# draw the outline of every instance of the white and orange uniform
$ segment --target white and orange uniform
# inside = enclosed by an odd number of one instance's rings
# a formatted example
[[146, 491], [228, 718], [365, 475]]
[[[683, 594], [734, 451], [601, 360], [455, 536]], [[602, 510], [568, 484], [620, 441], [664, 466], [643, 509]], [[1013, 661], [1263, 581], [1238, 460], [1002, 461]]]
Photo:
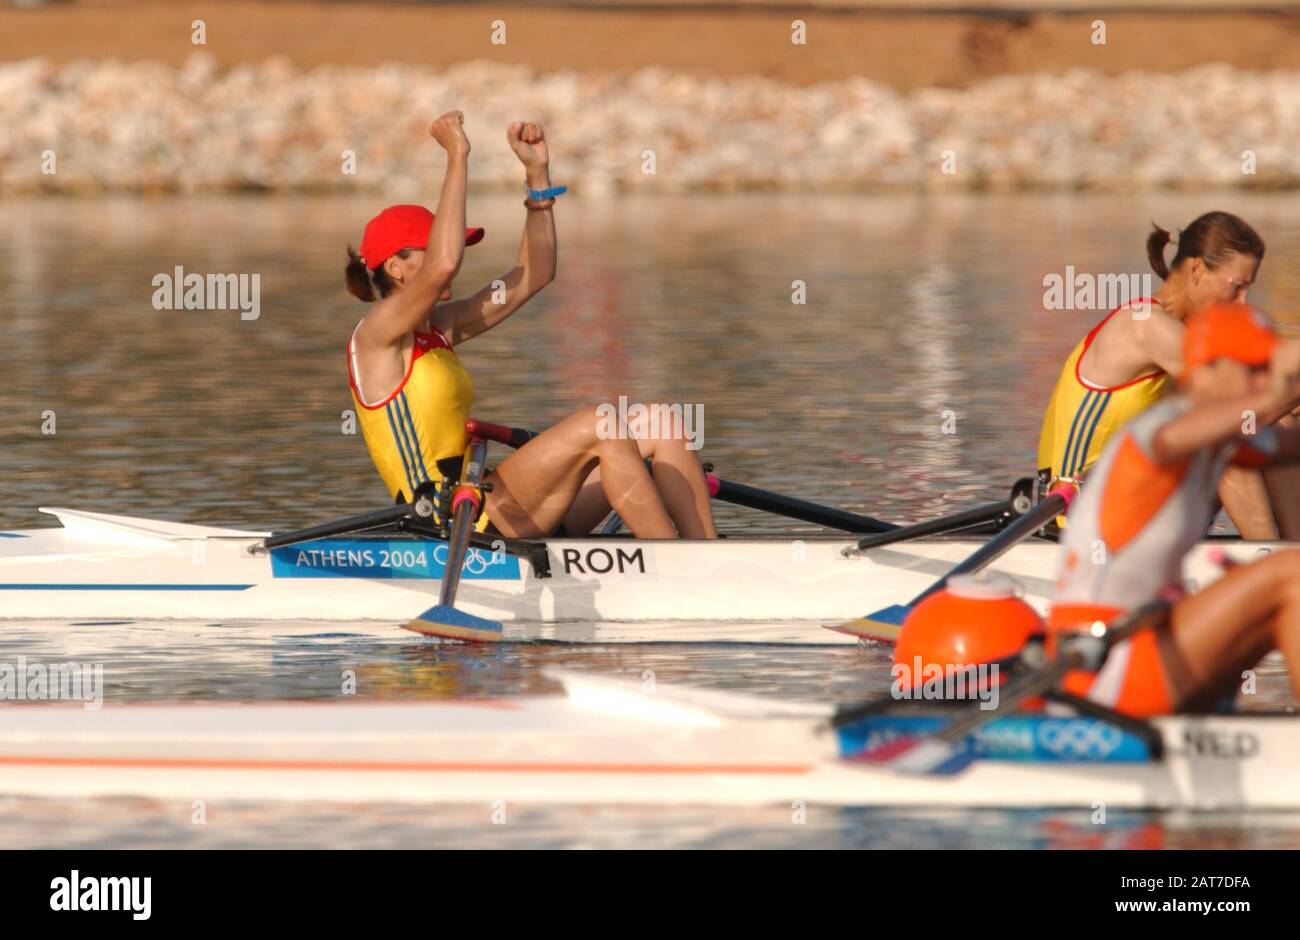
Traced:
[[[1203, 538], [1217, 508], [1217, 486], [1223, 470], [1232, 462], [1260, 465], [1276, 438], [1271, 428], [1198, 452], [1177, 465], [1161, 465], [1153, 458], [1153, 441], [1158, 431], [1191, 407], [1187, 399], [1173, 396], [1160, 401], [1132, 419], [1105, 448], [1071, 508], [1048, 625], [1050, 631], [1078, 630], [1098, 620], [1108, 621], [1169, 591], [1181, 594], [1183, 557]], [[1174, 706], [1159, 657], [1156, 629], [1149, 629], [1113, 648], [1099, 673], [1076, 673], [1065, 682], [1067, 690], [1135, 716], [1171, 714]]]

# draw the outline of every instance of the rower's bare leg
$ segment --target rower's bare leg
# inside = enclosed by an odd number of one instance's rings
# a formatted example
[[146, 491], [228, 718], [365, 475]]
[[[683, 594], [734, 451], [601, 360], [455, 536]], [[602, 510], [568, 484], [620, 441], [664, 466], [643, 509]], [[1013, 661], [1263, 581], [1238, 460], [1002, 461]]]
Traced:
[[1269, 493], [1260, 470], [1230, 466], [1224, 472], [1219, 483], [1219, 497], [1243, 539], [1273, 541], [1278, 539], [1278, 529], [1270, 503]]
[[618, 511], [634, 535], [642, 538], [670, 539], [678, 536], [634, 440], [602, 437], [597, 433], [600, 417], [593, 406], [571, 414], [510, 455], [487, 477], [493, 486], [487, 497], [487, 511], [497, 529], [506, 537], [533, 538], [551, 534], [561, 522], [591, 471], [600, 466], [602, 489], [611, 506]]
[[590, 473], [564, 517], [563, 527], [565, 534], [573, 536], [591, 533], [610, 514], [612, 508], [601, 483], [600, 470], [597, 466]]
[[[669, 514], [681, 537], [695, 539], [717, 538], [706, 478], [695, 452], [685, 447], [685, 440], [662, 436], [637, 439], [637, 444], [642, 457], [651, 461], [653, 478]], [[612, 510], [600, 484], [600, 471], [598, 467], [591, 473], [564, 519], [564, 531], [570, 535], [591, 532]]]
[[1240, 685], [1243, 671], [1254, 666], [1273, 649], [1280, 649], [1289, 664], [1293, 688], [1300, 695], [1300, 551], [1281, 551], [1259, 561], [1230, 569], [1221, 579], [1174, 605], [1169, 629], [1160, 633], [1161, 654], [1175, 707], [1207, 708]]
[[[1265, 467], [1262, 472], [1272, 511], [1280, 537], [1287, 540], [1300, 540], [1300, 463]], [[1300, 422], [1293, 413], [1282, 418], [1275, 425], [1280, 428], [1296, 427]]]
[[1262, 473], [1279, 537], [1286, 540], [1300, 540], [1300, 465], [1290, 464], [1265, 468]]
[[651, 460], [653, 477], [660, 494], [681, 537], [692, 539], [711, 539], [717, 537], [711, 507], [711, 500], [705, 475], [696, 452], [687, 448], [687, 442], [682, 438], [662, 435], [658, 437], [638, 440], [642, 455]]

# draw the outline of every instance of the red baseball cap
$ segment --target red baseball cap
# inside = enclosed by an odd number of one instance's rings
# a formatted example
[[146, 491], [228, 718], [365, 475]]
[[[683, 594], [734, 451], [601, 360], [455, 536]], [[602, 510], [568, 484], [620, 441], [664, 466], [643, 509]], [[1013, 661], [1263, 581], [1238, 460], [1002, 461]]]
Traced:
[[[360, 253], [368, 269], [374, 270], [399, 251], [406, 248], [426, 249], [435, 218], [434, 214], [422, 206], [414, 205], [395, 205], [387, 207], [366, 224], [360, 247]], [[467, 246], [477, 244], [484, 236], [484, 228], [467, 228], [465, 236]]]
[[1189, 370], [1219, 358], [1228, 358], [1249, 366], [1262, 366], [1269, 362], [1280, 339], [1271, 321], [1252, 307], [1239, 303], [1221, 303], [1192, 315], [1186, 322], [1184, 337], [1184, 365]]

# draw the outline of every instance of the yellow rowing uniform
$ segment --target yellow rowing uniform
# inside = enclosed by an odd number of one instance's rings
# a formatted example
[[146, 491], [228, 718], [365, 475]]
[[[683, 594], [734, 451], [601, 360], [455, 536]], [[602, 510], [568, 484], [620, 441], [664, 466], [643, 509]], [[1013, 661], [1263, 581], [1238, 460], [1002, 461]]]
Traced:
[[1040, 475], [1052, 480], [1077, 481], [1098, 458], [1106, 442], [1122, 427], [1161, 398], [1167, 385], [1167, 374], [1160, 370], [1145, 374], [1121, 385], [1106, 387], [1089, 384], [1079, 373], [1080, 361], [1106, 322], [1120, 310], [1145, 303], [1158, 304], [1154, 298], [1142, 298], [1112, 311], [1075, 347], [1063, 367], [1045, 413], [1038, 446], [1038, 464]]
[[[464, 426], [470, 415], [474, 393], [472, 379], [441, 331], [424, 332], [416, 330], [406, 374], [395, 390], [380, 402], [366, 403], [360, 393], [354, 335], [347, 345], [349, 383], [365, 443], [374, 464], [394, 501], [409, 501], [418, 485], [431, 480], [440, 492], [442, 475], [437, 466], [440, 460], [463, 457], [469, 441]], [[484, 532], [489, 520], [486, 510], [480, 514], [476, 529]]]

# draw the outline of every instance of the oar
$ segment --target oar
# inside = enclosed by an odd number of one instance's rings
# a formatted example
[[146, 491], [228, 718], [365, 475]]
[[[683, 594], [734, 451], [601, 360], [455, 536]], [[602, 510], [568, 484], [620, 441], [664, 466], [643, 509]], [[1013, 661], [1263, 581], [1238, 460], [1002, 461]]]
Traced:
[[450, 533], [447, 546], [447, 556], [442, 577], [439, 603], [425, 611], [403, 628], [425, 635], [472, 641], [489, 642], [502, 640], [502, 623], [471, 615], [454, 607], [463, 567], [475, 521], [481, 512], [483, 501], [482, 479], [486, 461], [486, 441], [473, 436], [466, 451], [459, 482], [452, 488]]
[[866, 550], [926, 536], [946, 534], [997, 520], [1009, 511], [1010, 503], [1007, 499], [919, 523], [901, 526], [890, 531], [863, 537], [857, 544], [858, 550]]
[[1076, 491], [1072, 485], [1062, 483], [1057, 485], [1046, 498], [989, 540], [970, 556], [906, 604], [895, 604], [853, 621], [827, 627], [833, 630], [862, 638], [888, 642], [896, 641], [904, 620], [917, 604], [943, 588], [951, 577], [962, 574], [973, 574], [982, 570], [1017, 544], [1035, 533], [1055, 517], [1066, 512]]
[[[721, 501], [851, 533], [876, 533], [890, 531], [899, 528], [893, 524], [868, 516], [849, 512], [720, 478], [708, 471], [706, 475], [711, 495]], [[537, 432], [472, 419], [466, 423], [467, 433], [518, 448], [536, 436]]]
[[711, 495], [720, 501], [851, 533], [894, 531], [898, 526], [875, 518], [760, 489], [749, 485], [719, 478], [710, 472], [707, 476]]
[[[898, 740], [849, 758], [856, 761], [883, 764], [903, 773], [941, 775], [957, 774], [979, 757], [968, 739], [980, 728], [997, 717], [1013, 712], [1026, 701], [1043, 696], [1055, 689], [1069, 672], [1076, 670], [1098, 671], [1112, 648], [1140, 631], [1153, 626], [1170, 608], [1170, 600], [1160, 597], [1117, 618], [1108, 625], [1094, 624], [1090, 631], [1061, 638], [1056, 656], [1045, 664], [1015, 677], [1000, 690], [996, 707], [987, 709], [978, 704], [970, 706], [966, 713], [932, 734]], [[847, 709], [831, 720], [836, 728], [852, 723], [854, 709]]]

